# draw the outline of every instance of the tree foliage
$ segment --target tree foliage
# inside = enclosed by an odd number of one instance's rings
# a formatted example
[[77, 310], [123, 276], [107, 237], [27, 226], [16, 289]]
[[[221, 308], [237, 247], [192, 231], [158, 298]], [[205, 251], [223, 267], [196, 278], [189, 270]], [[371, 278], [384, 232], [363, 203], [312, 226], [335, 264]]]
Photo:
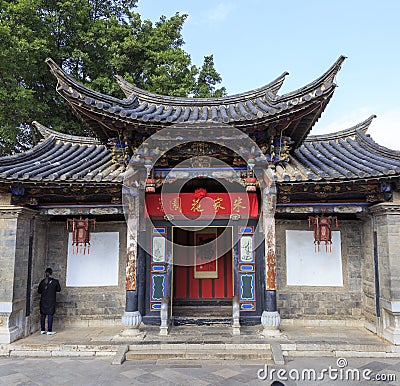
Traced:
[[195, 86], [195, 96], [200, 97], [221, 97], [226, 95], [226, 91], [225, 87], [220, 88], [216, 90], [216, 85], [222, 81], [220, 74], [216, 71], [214, 66], [213, 55], [204, 57], [204, 62], [199, 74], [197, 82]]
[[24, 150], [32, 145], [35, 139], [31, 121], [36, 120], [54, 129], [73, 134], [87, 134], [79, 121], [55, 91], [55, 80], [44, 61], [46, 57], [52, 57], [55, 62], [79, 81], [95, 90], [119, 97], [124, 97], [112, 76], [118, 74], [139, 87], [156, 93], [180, 96], [208, 97], [225, 95], [225, 88], [216, 89], [222, 78], [215, 69], [212, 55], [205, 58], [201, 69], [191, 63], [191, 57], [183, 48], [182, 28], [187, 16], [177, 13], [169, 19], [163, 16], [155, 23], [143, 19], [135, 10], [137, 0], [24, 0], [0, 1], [0, 155]]

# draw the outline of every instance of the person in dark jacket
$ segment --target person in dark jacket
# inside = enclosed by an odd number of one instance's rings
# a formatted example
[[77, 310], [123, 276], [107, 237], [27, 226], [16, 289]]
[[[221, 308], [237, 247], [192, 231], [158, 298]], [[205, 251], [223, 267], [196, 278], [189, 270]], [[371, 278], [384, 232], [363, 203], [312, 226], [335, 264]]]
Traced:
[[[41, 334], [45, 334], [52, 335], [56, 333], [52, 329], [53, 321], [53, 317], [55, 312], [56, 296], [56, 292], [60, 292], [61, 288], [58, 280], [52, 277], [52, 269], [48, 267], [45, 271], [45, 277], [40, 283], [38, 289], [38, 293], [41, 294], [40, 307], [40, 312], [41, 316], [40, 320], [41, 324]], [[46, 316], [48, 317], [47, 323], [48, 327], [47, 333], [45, 329], [45, 324]]]

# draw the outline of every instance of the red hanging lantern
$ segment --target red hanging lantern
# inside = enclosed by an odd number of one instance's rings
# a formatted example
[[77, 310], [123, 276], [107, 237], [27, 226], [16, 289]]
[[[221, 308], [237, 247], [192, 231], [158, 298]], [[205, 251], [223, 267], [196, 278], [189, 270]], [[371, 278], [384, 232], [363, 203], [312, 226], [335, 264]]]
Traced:
[[156, 189], [155, 186], [155, 180], [151, 178], [147, 178], [146, 181], [145, 192], [148, 193], [154, 193]]
[[86, 254], [86, 248], [88, 251], [88, 255], [90, 252], [90, 234], [91, 228], [95, 231], [96, 224], [96, 220], [92, 219], [82, 219], [81, 215], [79, 219], [67, 219], [67, 223], [66, 226], [67, 230], [71, 228], [72, 234], [72, 238], [73, 254], [75, 250], [77, 254], [80, 246], [80, 253]]
[[320, 252], [320, 243], [325, 241], [326, 251], [332, 252], [332, 230], [333, 226], [338, 227], [338, 222], [337, 217], [331, 216], [327, 217], [321, 216], [317, 216], [313, 217], [308, 217], [308, 223], [310, 228], [312, 223], [314, 231], [314, 240], [315, 250], [318, 246], [318, 252]]
[[255, 192], [256, 190], [256, 178], [252, 177], [248, 177], [245, 179], [246, 191], [249, 192]]

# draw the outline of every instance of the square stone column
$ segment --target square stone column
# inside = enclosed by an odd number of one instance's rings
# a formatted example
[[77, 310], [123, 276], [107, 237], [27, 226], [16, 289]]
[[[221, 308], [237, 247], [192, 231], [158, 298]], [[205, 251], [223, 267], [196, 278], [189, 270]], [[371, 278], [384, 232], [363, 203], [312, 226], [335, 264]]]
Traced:
[[380, 307], [381, 317], [380, 326], [378, 326], [378, 334], [396, 345], [400, 345], [400, 200], [396, 200], [392, 203], [382, 203], [371, 207], [374, 221], [374, 231], [376, 232], [380, 291]]
[[30, 233], [30, 222], [36, 212], [30, 209], [5, 204], [4, 200], [0, 200], [0, 259], [1, 263], [0, 268], [0, 343], [10, 343], [25, 335], [28, 272], [29, 243]]

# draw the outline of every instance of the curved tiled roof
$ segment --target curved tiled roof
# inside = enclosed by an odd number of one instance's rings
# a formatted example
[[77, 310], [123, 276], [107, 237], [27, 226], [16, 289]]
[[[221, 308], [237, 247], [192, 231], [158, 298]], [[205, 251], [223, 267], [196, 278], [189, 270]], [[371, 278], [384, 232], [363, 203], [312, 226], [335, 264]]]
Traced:
[[165, 104], [168, 100], [169, 104], [178, 105], [197, 106], [201, 105], [210, 106], [218, 106], [221, 104], [231, 104], [238, 103], [246, 99], [264, 98], [266, 93], [269, 92], [272, 97], [277, 94], [283, 83], [286, 76], [290, 74], [285, 71], [282, 75], [266, 85], [257, 89], [230, 96], [226, 96], [217, 98], [200, 98], [178, 97], [160, 95], [146, 91], [137, 87], [123, 79], [121, 76], [116, 75], [115, 77], [127, 98], [134, 96], [137, 96], [141, 101], [150, 103], [151, 104]]
[[[277, 183], [297, 183], [333, 181], [349, 181], [400, 176], [400, 151], [396, 151], [385, 148], [374, 142], [366, 133], [368, 127], [375, 116], [371, 116], [363, 122], [347, 130], [327, 135], [310, 136], [304, 143], [290, 158], [290, 163], [277, 165], [275, 171]], [[61, 134], [48, 129], [37, 123], [35, 123], [45, 139], [32, 149], [24, 153], [0, 158], [0, 181], [36, 181], [96, 183], [121, 183], [124, 177], [125, 167], [112, 159], [111, 151], [94, 139]]]
[[294, 141], [295, 147], [299, 146], [323, 111], [333, 93], [335, 86], [334, 79], [345, 58], [341, 56], [322, 76], [309, 84], [295, 91], [282, 95], [276, 94], [288, 73], [285, 73], [267, 85], [258, 89], [231, 96], [216, 98], [184, 98], [158, 95], [140, 89], [117, 77], [118, 82], [127, 96], [123, 100], [99, 93], [89, 89], [76, 81], [67, 74], [51, 59], [46, 60], [52, 72], [58, 80], [57, 90], [71, 105], [81, 118], [88, 123], [99, 138], [104, 141], [114, 136], [112, 132], [123, 127], [140, 128], [158, 128], [184, 122], [219, 122], [240, 127], [259, 125], [265, 127], [276, 120], [291, 117], [285, 122], [291, 122], [285, 133]]
[[44, 138], [39, 144], [27, 152], [10, 156], [0, 158], [0, 180], [24, 181], [28, 182], [33, 181], [53, 181], [58, 182], [93, 181], [122, 182], [125, 168], [118, 164], [114, 163], [110, 152], [105, 146], [100, 144], [96, 139], [62, 134], [49, 129], [37, 123], [35, 123]]
[[351, 180], [370, 178], [379, 178], [400, 175], [400, 151], [391, 150], [379, 145], [368, 136], [366, 132], [372, 120], [374, 115], [364, 121], [349, 129], [326, 135], [309, 136], [290, 158], [290, 162], [285, 166], [276, 166], [277, 181], [287, 182], [306, 181], [312, 180], [316, 181]]
[[43, 137], [43, 138], [47, 138], [52, 136], [56, 139], [64, 142], [68, 142], [82, 144], [101, 144], [96, 138], [71, 135], [52, 130], [43, 125], [36, 121], [32, 121], [33, 125], [36, 127]]

